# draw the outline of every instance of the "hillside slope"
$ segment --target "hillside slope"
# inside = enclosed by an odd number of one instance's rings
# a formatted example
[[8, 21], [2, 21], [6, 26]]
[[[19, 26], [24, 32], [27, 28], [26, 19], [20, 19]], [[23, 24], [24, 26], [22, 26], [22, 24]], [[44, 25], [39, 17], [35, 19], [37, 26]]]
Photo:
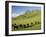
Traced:
[[26, 24], [31, 22], [40, 21], [41, 19], [41, 11], [39, 10], [34, 10], [30, 12], [26, 11], [27, 12], [23, 15], [17, 16], [19, 17], [12, 18], [12, 23], [15, 24], [13, 23], [20, 24]]
[[41, 24], [37, 24], [37, 23], [35, 25], [35, 21], [36, 22], [41, 22], [41, 11], [39, 10], [34, 10], [32, 11], [26, 11], [26, 13], [17, 17], [13, 18], [12, 19], [12, 24], [15, 25], [15, 24], [18, 25], [22, 24], [23, 26], [23, 24], [27, 25], [27, 24], [31, 25], [31, 23], [33, 23], [32, 27], [22, 28], [14, 30], [13, 28], [13, 31], [22, 30], [37, 30], [41, 29]]

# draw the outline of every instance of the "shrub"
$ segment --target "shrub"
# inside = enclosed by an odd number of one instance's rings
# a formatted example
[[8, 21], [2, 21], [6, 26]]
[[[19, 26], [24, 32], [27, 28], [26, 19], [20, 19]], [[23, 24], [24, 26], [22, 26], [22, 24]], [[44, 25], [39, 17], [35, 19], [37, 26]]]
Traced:
[[27, 24], [27, 27], [29, 27], [29, 24]]
[[26, 27], [25, 23], [24, 25], [23, 25], [25, 29]]
[[21, 27], [22, 27], [22, 24], [18, 25]]
[[15, 23], [15, 25], [16, 25], [16, 24]]

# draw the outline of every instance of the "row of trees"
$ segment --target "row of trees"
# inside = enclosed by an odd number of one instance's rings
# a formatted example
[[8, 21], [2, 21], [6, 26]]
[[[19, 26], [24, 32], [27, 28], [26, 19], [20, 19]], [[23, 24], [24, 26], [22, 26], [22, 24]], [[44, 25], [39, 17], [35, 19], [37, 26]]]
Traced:
[[[15, 24], [13, 25], [12, 23], [12, 28], [13, 30], [21, 28], [26, 28], [34, 26], [34, 23], [32, 21], [31, 24], [22, 24], [24, 25], [20, 24], [20, 25]], [[35, 24], [42, 24], [39, 22], [35, 22]]]

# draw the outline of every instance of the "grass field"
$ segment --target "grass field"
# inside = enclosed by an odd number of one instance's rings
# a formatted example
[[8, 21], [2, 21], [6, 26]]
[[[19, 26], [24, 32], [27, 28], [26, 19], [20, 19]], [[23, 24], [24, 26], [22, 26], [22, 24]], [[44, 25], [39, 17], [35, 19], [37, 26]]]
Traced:
[[[12, 26], [12, 31], [17, 31], [22, 30], [40, 30], [41, 28], [41, 23], [34, 23], [37, 22], [41, 22], [41, 11], [39, 10], [33, 10], [31, 11], [26, 11], [26, 13], [17, 17], [13, 18], [12, 19], [12, 24], [15, 25], [15, 23], [18, 27], [21, 23], [22, 25], [25, 24], [27, 26], [28, 23], [30, 25], [28, 26], [32, 25], [32, 27], [28, 27], [24, 28], [23, 27], [15, 28], [15, 30], [14, 30]], [[34, 24], [31, 24], [32, 22]]]

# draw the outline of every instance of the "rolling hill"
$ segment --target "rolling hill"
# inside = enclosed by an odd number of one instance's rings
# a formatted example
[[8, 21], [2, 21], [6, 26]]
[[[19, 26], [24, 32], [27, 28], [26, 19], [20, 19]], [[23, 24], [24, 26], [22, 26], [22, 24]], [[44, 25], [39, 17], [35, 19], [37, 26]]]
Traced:
[[25, 14], [18, 16], [19, 17], [12, 18], [12, 22], [13, 26], [16, 22], [17, 25], [22, 24], [22, 25], [25, 24], [31, 24], [31, 22], [32, 22], [34, 26], [31, 28], [27, 28], [22, 30], [37, 30], [41, 28], [41, 24], [37, 24], [36, 26], [35, 22], [39, 22], [37, 21], [41, 22], [41, 10], [35, 10], [29, 11], [28, 9], [25, 13]]
[[[22, 23], [23, 24], [23, 23], [26, 23], [26, 22], [28, 23], [28, 22], [39, 21], [41, 20], [41, 11], [40, 10], [26, 11], [26, 13], [24, 15], [20, 15], [21, 16], [15, 17], [15, 18], [12, 18], [12, 22], [13, 24], [16, 23], [16, 24], [21, 24]], [[27, 21], [29, 21], [27, 22]], [[19, 22], [20, 21], [20, 22]]]

